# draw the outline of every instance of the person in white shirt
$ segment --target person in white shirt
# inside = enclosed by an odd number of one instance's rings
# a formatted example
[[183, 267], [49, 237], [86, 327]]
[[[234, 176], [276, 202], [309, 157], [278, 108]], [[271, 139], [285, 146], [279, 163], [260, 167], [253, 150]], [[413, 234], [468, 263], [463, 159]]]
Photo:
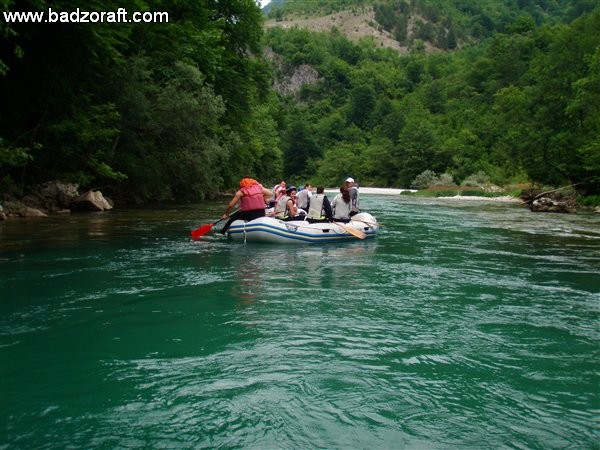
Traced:
[[345, 182], [345, 185], [348, 189], [350, 194], [351, 202], [351, 210], [350, 217], [351, 217], [360, 212], [359, 197], [359, 188], [352, 177], [348, 177]]
[[309, 204], [312, 197], [312, 186], [307, 183], [302, 190], [298, 192], [297, 197], [297, 207], [307, 212], [309, 208]]
[[344, 222], [350, 221], [351, 213], [351, 198], [350, 193], [346, 185], [340, 186], [340, 193], [332, 200], [331, 205], [333, 214], [333, 218], [337, 221]]

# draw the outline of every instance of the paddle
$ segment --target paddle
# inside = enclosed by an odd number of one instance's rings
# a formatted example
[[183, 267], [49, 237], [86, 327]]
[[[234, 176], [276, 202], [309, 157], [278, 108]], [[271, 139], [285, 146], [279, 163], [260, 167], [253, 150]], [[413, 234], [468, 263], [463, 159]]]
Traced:
[[362, 231], [346, 225], [342, 223], [338, 222], [334, 222], [341, 227], [347, 232], [351, 234], [360, 239], [365, 239], [367, 235]]
[[230, 213], [228, 217], [224, 218], [222, 218], [211, 224], [205, 224], [192, 231], [191, 232], [191, 236], [193, 239], [197, 239], [203, 236], [209, 232], [212, 228], [212, 227], [218, 223], [231, 217], [234, 213], [238, 212], [239, 208], [236, 208]]
[[385, 225], [380, 223], [370, 222], [362, 220], [351, 219], [356, 222], [361, 222], [367, 225], [372, 226], [384, 227]]
[[215, 224], [219, 223], [220, 222], [225, 219], [219, 219], [219, 220], [213, 223], [205, 224], [192, 231], [191, 232], [191, 236], [193, 239], [197, 239], [203, 236], [209, 232]]

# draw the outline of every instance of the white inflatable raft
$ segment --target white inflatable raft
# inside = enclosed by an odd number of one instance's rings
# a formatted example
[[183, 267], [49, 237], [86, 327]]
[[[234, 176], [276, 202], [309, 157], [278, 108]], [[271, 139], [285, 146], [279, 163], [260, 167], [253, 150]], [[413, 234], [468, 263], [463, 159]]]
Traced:
[[379, 230], [379, 226], [374, 216], [365, 212], [355, 215], [349, 223], [310, 223], [306, 221], [284, 221], [271, 217], [262, 217], [248, 222], [237, 220], [232, 223], [227, 233], [232, 240], [251, 242], [282, 243], [321, 243], [336, 242], [374, 238]]

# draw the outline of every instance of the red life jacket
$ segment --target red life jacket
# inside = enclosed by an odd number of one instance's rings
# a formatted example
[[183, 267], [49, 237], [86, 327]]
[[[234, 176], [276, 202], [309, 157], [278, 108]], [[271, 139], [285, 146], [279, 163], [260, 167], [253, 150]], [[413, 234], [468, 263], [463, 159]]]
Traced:
[[248, 187], [241, 188], [243, 195], [241, 199], [240, 209], [243, 211], [250, 211], [264, 209], [265, 207], [264, 199], [262, 191], [262, 185], [258, 184], [253, 185]]

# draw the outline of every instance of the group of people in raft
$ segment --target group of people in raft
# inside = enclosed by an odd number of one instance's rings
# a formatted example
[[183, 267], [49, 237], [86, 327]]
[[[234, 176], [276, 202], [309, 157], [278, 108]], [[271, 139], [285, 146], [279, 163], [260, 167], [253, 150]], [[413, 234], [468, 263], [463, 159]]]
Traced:
[[[316, 193], [312, 193], [312, 186], [307, 183], [299, 193], [295, 186], [287, 186], [283, 180], [271, 190], [264, 188], [257, 180], [250, 178], [243, 178], [240, 182], [240, 188], [229, 203], [222, 219], [229, 219], [220, 232], [225, 234], [233, 221], [238, 220], [250, 221], [268, 215], [284, 221], [297, 220], [305, 220], [311, 223], [318, 222], [349, 222], [352, 216], [360, 212], [358, 187], [353, 178], [349, 177], [340, 188], [339, 192], [331, 202], [325, 194], [323, 186], [317, 186]], [[229, 213], [239, 201], [240, 208], [229, 216]], [[272, 212], [267, 213], [267, 209], [272, 208]]]

